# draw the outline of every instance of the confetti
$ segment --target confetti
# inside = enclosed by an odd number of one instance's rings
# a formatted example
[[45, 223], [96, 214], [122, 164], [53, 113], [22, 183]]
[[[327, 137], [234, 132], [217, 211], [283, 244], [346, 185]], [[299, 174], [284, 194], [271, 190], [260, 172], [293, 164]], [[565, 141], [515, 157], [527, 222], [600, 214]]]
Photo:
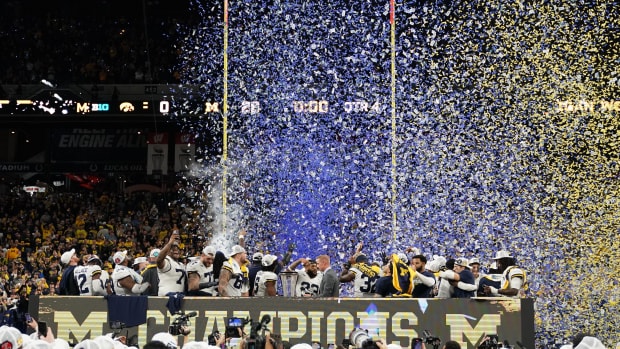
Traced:
[[[620, 224], [618, 143], [620, 135], [617, 115], [619, 47], [614, 32], [620, 24], [620, 7], [616, 2], [564, 1], [542, 2], [512, 2], [501, 0], [482, 2], [398, 2], [395, 17], [395, 70], [396, 130], [392, 135], [391, 112], [391, 32], [388, 1], [273, 1], [269, 3], [244, 1], [229, 3], [228, 64], [224, 67], [223, 8], [221, 4], [208, 8], [198, 1], [192, 4], [203, 20], [198, 26], [178, 29], [184, 36], [180, 67], [183, 77], [184, 108], [173, 114], [181, 126], [202, 138], [200, 165], [183, 180], [202, 195], [191, 196], [195, 210], [193, 222], [211, 236], [234, 235], [236, 229], [247, 228], [249, 248], [282, 253], [290, 243], [296, 243], [295, 256], [331, 255], [336, 266], [346, 261], [360, 240], [373, 260], [380, 261], [380, 251], [397, 252], [408, 246], [416, 246], [426, 255], [478, 257], [487, 268], [496, 250], [509, 249], [529, 275], [528, 296], [535, 298], [537, 346], [566, 340], [578, 332], [593, 332], [609, 346], [616, 340], [620, 291], [617, 282], [620, 245], [616, 238]], [[228, 74], [228, 154], [222, 163], [222, 111], [205, 113], [204, 103], [223, 102], [225, 67]], [[222, 164], [226, 164], [227, 231], [222, 233]]]

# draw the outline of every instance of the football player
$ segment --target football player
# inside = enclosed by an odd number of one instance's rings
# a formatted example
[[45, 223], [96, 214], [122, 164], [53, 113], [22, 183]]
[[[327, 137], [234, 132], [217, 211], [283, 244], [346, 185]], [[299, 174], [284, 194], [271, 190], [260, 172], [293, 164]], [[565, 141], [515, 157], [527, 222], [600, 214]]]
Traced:
[[181, 252], [179, 245], [180, 236], [179, 232], [176, 228], [172, 233], [168, 242], [160, 251], [157, 257], [157, 264], [159, 280], [158, 291], [158, 296], [167, 296], [168, 293], [184, 293], [186, 290], [186, 281], [187, 277], [186, 272], [185, 265], [180, 262]]
[[416, 272], [414, 278], [414, 288], [412, 294], [412, 298], [431, 298], [432, 296], [433, 287], [435, 286], [436, 280], [434, 274], [430, 271], [426, 270], [426, 266], [427, 260], [424, 255], [419, 254], [415, 255], [411, 258], [411, 266], [414, 267]]
[[113, 289], [111, 288], [111, 284], [110, 276], [107, 271], [101, 269], [102, 262], [98, 256], [93, 254], [87, 259], [87, 263], [90, 268], [90, 272], [92, 285], [92, 295], [97, 296], [105, 296], [113, 293]]
[[475, 282], [475, 278], [471, 272], [468, 259], [464, 258], [457, 258], [454, 262], [453, 270], [448, 270], [440, 272], [439, 275], [444, 281], [448, 280], [451, 286], [453, 286], [451, 297], [454, 298], [467, 298], [474, 297], [476, 288]]
[[375, 292], [375, 284], [377, 279], [379, 278], [380, 270], [379, 266], [375, 265], [369, 265], [367, 256], [357, 252], [350, 260], [351, 267], [349, 269], [347, 264], [340, 275], [340, 282], [344, 283], [353, 281], [354, 285], [354, 297], [373, 297]]
[[497, 265], [497, 269], [502, 273], [501, 278], [499, 282], [495, 282], [485, 278], [482, 279], [479, 286], [486, 296], [495, 296], [518, 297], [522, 296], [525, 291], [525, 287], [527, 280], [525, 271], [515, 265], [514, 257], [510, 256], [509, 251], [501, 250], [495, 253], [496, 255], [494, 259]]
[[213, 266], [213, 263], [216, 252], [215, 248], [211, 246], [207, 246], [203, 248], [202, 253], [199, 259], [192, 262], [187, 265], [188, 283], [188, 294], [196, 296], [213, 296], [217, 295], [216, 290], [217, 283], [215, 281]]
[[244, 272], [242, 268], [247, 261], [247, 254], [245, 249], [239, 245], [234, 245], [231, 250], [230, 257], [224, 262], [220, 271], [219, 277], [218, 290], [221, 297], [238, 297], [242, 296], [247, 297], [249, 294], [247, 277], [244, 277]]
[[112, 281], [115, 293], [118, 295], [139, 295], [149, 287], [149, 282], [143, 282], [142, 277], [134, 271], [130, 265], [131, 259], [126, 250], [116, 252], [113, 256], [113, 260], [116, 265], [112, 274]]
[[276, 296], [277, 294], [276, 286], [278, 275], [274, 272], [277, 266], [278, 266], [277, 257], [273, 255], [268, 254], [263, 256], [261, 263], [262, 265], [262, 270], [257, 273], [256, 278], [254, 284], [255, 286], [254, 295], [259, 297], [268, 296]]
[[[312, 259], [301, 258], [288, 265], [287, 271], [297, 273], [296, 292], [295, 296], [300, 297], [318, 297], [320, 285], [321, 283], [323, 274], [318, 272], [318, 268], [316, 260]], [[296, 267], [301, 263], [304, 269], [296, 270]]]

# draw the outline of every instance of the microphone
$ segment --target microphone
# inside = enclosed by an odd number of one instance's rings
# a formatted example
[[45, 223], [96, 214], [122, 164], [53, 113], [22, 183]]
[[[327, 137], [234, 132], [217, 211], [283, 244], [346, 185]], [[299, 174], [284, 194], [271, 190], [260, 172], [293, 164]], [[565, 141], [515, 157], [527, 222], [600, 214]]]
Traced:
[[520, 341], [516, 341], [516, 344], [522, 349], [526, 349], [522, 344]]
[[186, 314], [183, 314], [184, 316], [189, 318], [190, 317], [194, 317], [198, 315], [196, 311], [191, 312]]

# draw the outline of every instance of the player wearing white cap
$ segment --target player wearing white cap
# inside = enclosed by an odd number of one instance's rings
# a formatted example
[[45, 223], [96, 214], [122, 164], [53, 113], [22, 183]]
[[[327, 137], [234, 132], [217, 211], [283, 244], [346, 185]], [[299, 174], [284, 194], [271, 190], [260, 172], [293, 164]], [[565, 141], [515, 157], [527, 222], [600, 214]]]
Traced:
[[186, 290], [186, 284], [187, 278], [185, 265], [180, 262], [180, 249], [178, 244], [179, 238], [179, 232], [175, 229], [172, 233], [168, 242], [161, 250], [157, 258], [157, 264], [159, 280], [158, 296], [165, 296], [169, 293], [184, 293]]
[[109, 279], [109, 274], [105, 272], [106, 277], [102, 280], [101, 277], [102, 276], [101, 261], [97, 255], [90, 255], [87, 259], [87, 265], [81, 266], [77, 266], [74, 271], [74, 275], [80, 291], [80, 296], [91, 296], [95, 295], [99, 296], [103, 296], [107, 295], [106, 286], [105, 282]]
[[116, 265], [112, 274], [112, 281], [115, 293], [118, 295], [139, 295], [150, 286], [148, 283], [143, 281], [142, 277], [130, 267], [131, 258], [128, 254], [126, 250], [116, 252], [113, 256], [113, 261]]
[[143, 278], [144, 282], [148, 282], [150, 284], [149, 288], [142, 293], [142, 295], [153, 296], [158, 296], [159, 278], [157, 268], [157, 258], [161, 250], [157, 248], [153, 248], [149, 254], [148, 260], [149, 264], [142, 270], [141, 275]]
[[79, 286], [74, 276], [74, 272], [80, 260], [79, 256], [76, 253], [75, 249], [71, 249], [70, 251], [67, 251], [62, 254], [60, 260], [63, 266], [63, 272], [59, 287], [59, 295], [80, 295]]
[[518, 297], [523, 295], [527, 280], [525, 271], [515, 265], [514, 258], [510, 255], [508, 251], [502, 250], [496, 252], [496, 256], [493, 258], [496, 262], [498, 270], [502, 273], [501, 279], [498, 283], [484, 279], [480, 281], [480, 285], [483, 290], [485, 296], [495, 296]]
[[465, 298], [474, 297], [476, 288], [475, 279], [472, 273], [471, 273], [468, 259], [464, 258], [457, 258], [452, 265], [451, 261], [446, 262], [446, 267], [448, 268], [452, 266], [452, 270], [449, 269], [444, 271], [440, 271], [438, 275], [441, 279], [440, 281], [438, 298], [446, 298], [450, 297], [455, 298]]
[[248, 288], [248, 282], [241, 268], [247, 261], [247, 254], [245, 249], [239, 245], [234, 245], [231, 250], [230, 256], [227, 261], [224, 262], [220, 271], [218, 288], [220, 296], [227, 297], [238, 297], [242, 296], [246, 297], [249, 295]]
[[207, 246], [203, 248], [202, 253], [199, 259], [188, 263], [186, 268], [188, 276], [188, 294], [196, 296], [216, 296], [217, 292], [214, 274], [213, 263], [216, 252], [215, 248], [211, 246]]
[[255, 296], [263, 297], [264, 296], [276, 296], [277, 294], [276, 286], [278, 275], [274, 272], [278, 264], [277, 257], [273, 255], [268, 254], [263, 256], [261, 263], [262, 263], [262, 270], [257, 273], [254, 285], [255, 288], [254, 293]]

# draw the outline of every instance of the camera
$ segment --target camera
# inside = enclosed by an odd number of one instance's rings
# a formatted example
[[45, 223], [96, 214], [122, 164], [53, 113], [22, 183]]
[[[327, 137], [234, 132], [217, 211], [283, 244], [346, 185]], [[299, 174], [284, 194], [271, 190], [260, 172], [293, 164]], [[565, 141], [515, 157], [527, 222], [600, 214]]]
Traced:
[[219, 331], [213, 331], [208, 337], [208, 344], [212, 346], [215, 346], [217, 341], [220, 337], [220, 335]]
[[[126, 324], [120, 321], [110, 321], [109, 324], [110, 329], [113, 331], [112, 336], [114, 339], [122, 337], [121, 331], [127, 327]], [[126, 340], [126, 345], [139, 347], [138, 344], [138, 339], [137, 334], [130, 337], [127, 330], [124, 336]]]
[[360, 328], [355, 328], [349, 335], [348, 341], [346, 338], [343, 342], [343, 346], [346, 348], [352, 344], [355, 348], [368, 349], [379, 349], [377, 344], [368, 333], [368, 330]]
[[176, 336], [181, 335], [185, 336], [190, 334], [191, 331], [188, 326], [190, 325], [189, 318], [197, 316], [197, 312], [191, 312], [187, 314], [183, 313], [184, 312], [179, 312], [177, 317], [174, 319], [173, 323], [169, 326], [168, 331], [171, 335]]
[[232, 318], [228, 318], [225, 335], [226, 335], [226, 338], [240, 338], [243, 327], [247, 324], [251, 322], [251, 320], [249, 319], [243, 319], [235, 317], [230, 317]]
[[441, 346], [441, 341], [438, 337], [434, 337], [428, 330], [424, 330], [423, 332], [424, 338], [423, 340], [425, 344], [429, 345], [433, 347], [433, 349], [437, 349]]
[[493, 334], [494, 335], [489, 335], [485, 337], [484, 337], [482, 341], [477, 348], [480, 349], [496, 349], [501, 347], [500, 343], [499, 338], [497, 335]]
[[265, 334], [266, 326], [271, 320], [271, 316], [267, 314], [261, 318], [260, 322], [252, 322], [251, 329], [250, 337], [246, 340], [245, 349], [264, 349], [266, 341]]

